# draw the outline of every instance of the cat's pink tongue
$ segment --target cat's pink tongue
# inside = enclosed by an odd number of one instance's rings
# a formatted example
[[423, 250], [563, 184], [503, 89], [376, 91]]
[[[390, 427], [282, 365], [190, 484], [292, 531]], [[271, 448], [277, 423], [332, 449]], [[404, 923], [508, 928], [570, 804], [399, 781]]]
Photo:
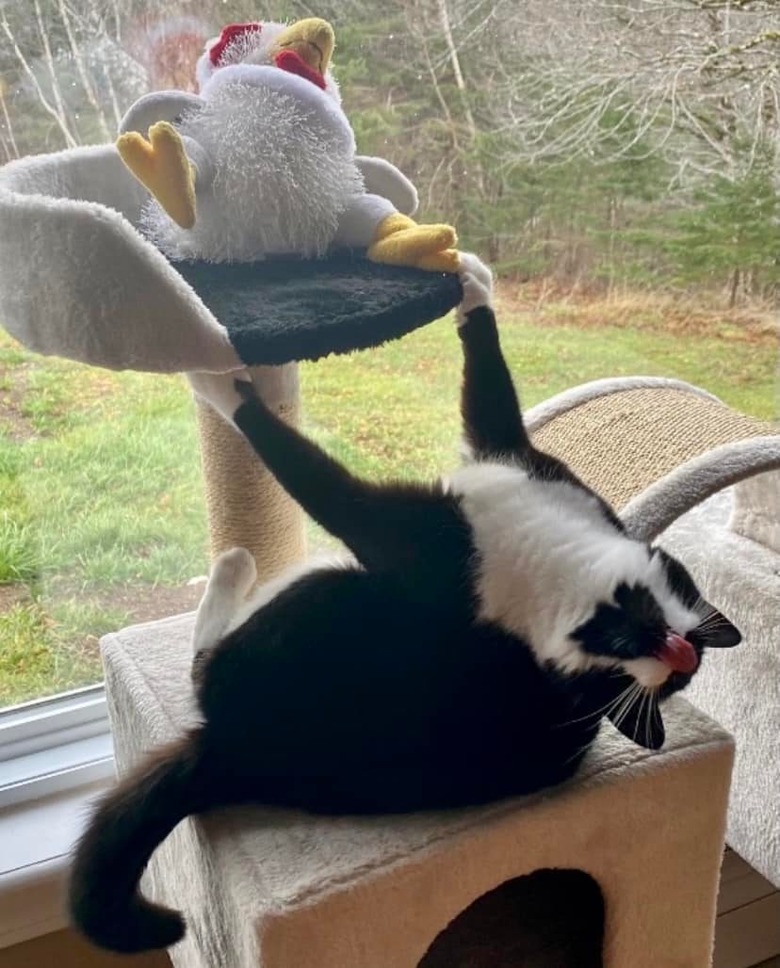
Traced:
[[656, 658], [668, 665], [674, 671], [687, 674], [695, 671], [699, 663], [699, 659], [695, 649], [687, 640], [678, 634], [670, 631], [667, 635], [664, 643], [656, 654]]

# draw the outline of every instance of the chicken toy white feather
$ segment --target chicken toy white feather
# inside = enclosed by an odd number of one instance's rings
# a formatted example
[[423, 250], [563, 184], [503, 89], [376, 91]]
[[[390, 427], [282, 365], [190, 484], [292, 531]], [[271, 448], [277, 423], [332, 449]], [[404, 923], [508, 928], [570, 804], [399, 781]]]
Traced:
[[335, 40], [332, 26], [319, 18], [308, 18], [287, 26], [275, 23], [232, 24], [208, 44], [197, 66], [199, 96], [180, 91], [158, 92], [139, 99], [125, 116], [117, 146], [124, 163], [153, 195], [142, 220], [146, 233], [169, 258], [230, 262], [254, 261], [276, 253], [319, 257], [333, 247], [363, 248], [373, 261], [440, 271], [458, 271], [455, 231], [448, 225], [419, 225], [411, 219], [417, 200], [414, 187], [396, 168], [384, 160], [357, 156], [353, 130], [341, 106], [340, 93], [329, 67]]

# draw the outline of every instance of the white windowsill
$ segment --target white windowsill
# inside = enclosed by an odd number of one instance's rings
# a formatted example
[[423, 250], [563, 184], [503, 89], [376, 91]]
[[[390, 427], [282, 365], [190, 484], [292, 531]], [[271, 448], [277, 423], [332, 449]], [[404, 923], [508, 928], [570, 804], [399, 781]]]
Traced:
[[69, 855], [84, 826], [92, 801], [109, 783], [103, 779], [35, 800], [10, 806], [0, 811], [0, 950], [64, 928], [68, 925], [63, 901]]
[[61, 744], [11, 759], [2, 764], [3, 785], [0, 789], [0, 817], [6, 808], [27, 803], [34, 804], [51, 795], [65, 791], [70, 788], [81, 789], [95, 782], [108, 780], [114, 775], [113, 754], [113, 744], [110, 734], [106, 732], [83, 739]]
[[114, 777], [114, 760], [104, 688], [101, 684], [0, 710], [0, 949], [61, 929], [67, 925], [64, 896], [69, 856], [84, 826], [92, 802]]

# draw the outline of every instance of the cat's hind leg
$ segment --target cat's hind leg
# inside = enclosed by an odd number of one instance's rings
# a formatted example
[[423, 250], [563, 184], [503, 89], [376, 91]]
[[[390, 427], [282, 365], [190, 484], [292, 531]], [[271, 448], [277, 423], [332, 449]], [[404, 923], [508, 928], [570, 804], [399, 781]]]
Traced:
[[205, 592], [197, 611], [193, 639], [193, 650], [195, 655], [212, 650], [224, 636], [240, 605], [246, 598], [257, 579], [256, 563], [249, 551], [239, 546], [221, 554], [213, 564]]

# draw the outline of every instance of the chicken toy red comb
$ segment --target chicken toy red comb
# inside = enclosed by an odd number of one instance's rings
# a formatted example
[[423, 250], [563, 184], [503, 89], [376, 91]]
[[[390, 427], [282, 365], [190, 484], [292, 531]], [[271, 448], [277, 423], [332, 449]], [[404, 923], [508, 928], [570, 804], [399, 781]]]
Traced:
[[224, 27], [219, 38], [209, 51], [209, 58], [213, 67], [219, 67], [223, 55], [227, 47], [231, 45], [234, 41], [243, 36], [249, 34], [254, 33], [258, 34], [262, 32], [262, 24], [257, 22], [249, 23], [231, 24]]

